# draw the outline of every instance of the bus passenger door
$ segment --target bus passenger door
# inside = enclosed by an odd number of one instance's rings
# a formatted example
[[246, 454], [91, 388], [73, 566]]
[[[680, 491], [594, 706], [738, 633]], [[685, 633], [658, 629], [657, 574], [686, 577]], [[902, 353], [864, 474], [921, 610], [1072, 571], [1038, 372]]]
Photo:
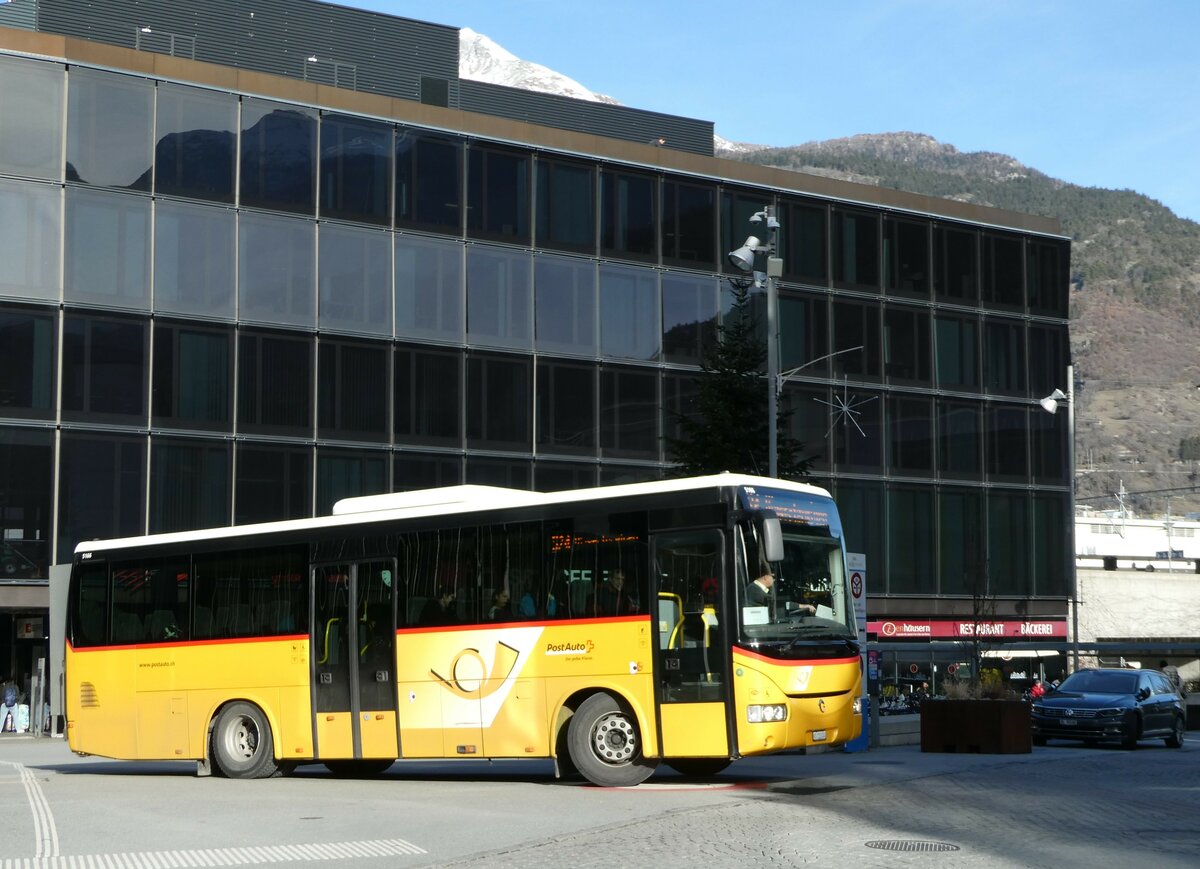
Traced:
[[655, 617], [657, 690], [663, 757], [729, 757], [727, 686], [729, 653], [725, 638], [723, 535], [717, 530], [664, 533], [652, 537], [653, 554], [658, 576]]
[[390, 559], [315, 566], [313, 646], [314, 676], [314, 731], [319, 759], [381, 758], [398, 757], [395, 681], [395, 632], [392, 588], [395, 569]]

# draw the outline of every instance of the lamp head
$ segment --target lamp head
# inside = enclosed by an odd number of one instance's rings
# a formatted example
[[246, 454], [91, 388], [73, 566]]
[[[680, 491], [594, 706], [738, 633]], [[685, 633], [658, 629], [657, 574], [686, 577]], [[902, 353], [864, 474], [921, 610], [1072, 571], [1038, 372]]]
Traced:
[[1042, 408], [1049, 413], [1055, 414], [1057, 410], [1059, 402], [1065, 400], [1067, 397], [1061, 390], [1056, 388], [1050, 395], [1040, 400], [1039, 403]]
[[755, 256], [762, 243], [756, 236], [749, 236], [742, 246], [727, 255], [730, 263], [743, 272], [752, 272], [754, 264]]

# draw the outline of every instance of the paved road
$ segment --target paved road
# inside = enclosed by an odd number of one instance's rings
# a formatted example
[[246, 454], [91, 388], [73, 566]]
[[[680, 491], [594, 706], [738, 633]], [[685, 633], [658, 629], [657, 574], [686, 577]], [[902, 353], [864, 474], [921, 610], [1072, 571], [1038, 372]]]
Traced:
[[698, 783], [662, 771], [640, 788], [621, 790], [555, 782], [546, 763], [407, 762], [372, 780], [337, 780], [318, 767], [304, 768], [293, 777], [251, 782], [194, 778], [194, 764], [132, 763], [74, 757], [59, 739], [0, 738], [0, 867], [177, 867], [318, 863], [338, 867], [492, 867], [733, 866], [980, 867], [1194, 867], [1200, 864], [1200, 742], [1175, 751], [1149, 742], [1135, 752], [1061, 744], [1014, 756], [921, 754], [914, 745], [857, 754], [834, 753], [742, 761], [720, 776]]

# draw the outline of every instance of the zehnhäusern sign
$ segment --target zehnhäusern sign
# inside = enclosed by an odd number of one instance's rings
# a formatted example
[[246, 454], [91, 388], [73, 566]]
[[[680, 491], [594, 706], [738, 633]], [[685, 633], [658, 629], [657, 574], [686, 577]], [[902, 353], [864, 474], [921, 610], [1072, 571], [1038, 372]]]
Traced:
[[1020, 620], [994, 619], [979, 621], [951, 620], [891, 619], [867, 622], [867, 632], [880, 640], [895, 639], [969, 639], [976, 638], [1034, 640], [1065, 640], [1067, 636], [1066, 620]]

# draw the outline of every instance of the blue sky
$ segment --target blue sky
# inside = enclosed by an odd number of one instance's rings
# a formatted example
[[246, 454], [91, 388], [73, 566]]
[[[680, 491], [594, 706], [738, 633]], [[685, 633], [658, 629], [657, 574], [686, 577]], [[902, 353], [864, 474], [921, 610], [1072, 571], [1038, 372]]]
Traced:
[[1183, 217], [1200, 221], [1200, 2], [1187, 0], [781, 0], [756, 4], [690, 0], [450, 0], [437, 4], [407, 0], [340, 0], [341, 4], [472, 29], [485, 34], [518, 57], [543, 64], [629, 106], [714, 121], [717, 134], [732, 140], [782, 146], [865, 133], [908, 131], [924, 133], [964, 151], [997, 151], [1062, 180], [1086, 186], [1129, 188], [1158, 200]]

